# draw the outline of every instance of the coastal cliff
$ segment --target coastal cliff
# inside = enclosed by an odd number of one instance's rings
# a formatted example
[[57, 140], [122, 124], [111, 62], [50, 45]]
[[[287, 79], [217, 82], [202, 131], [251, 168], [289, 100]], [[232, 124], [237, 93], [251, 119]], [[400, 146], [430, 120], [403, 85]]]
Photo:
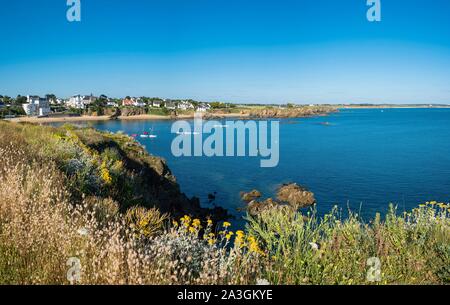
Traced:
[[[58, 169], [63, 175], [73, 200], [80, 203], [83, 198], [91, 196], [101, 199], [110, 199], [116, 202], [120, 210], [125, 213], [128, 209], [138, 206], [149, 208], [156, 208], [162, 213], [168, 213], [174, 217], [178, 217], [187, 214], [203, 218], [224, 219], [228, 215], [223, 208], [206, 209], [202, 208], [197, 198], [189, 198], [181, 192], [175, 177], [168, 167], [164, 159], [151, 155], [136, 141], [125, 134], [101, 132], [91, 128], [79, 128], [69, 125], [65, 125], [59, 128], [26, 124], [16, 124], [0, 122], [0, 148], [6, 145], [14, 145], [15, 149], [25, 149], [30, 158], [37, 158], [44, 168], [49, 163], [55, 163]], [[20, 162], [27, 160], [16, 160]]]

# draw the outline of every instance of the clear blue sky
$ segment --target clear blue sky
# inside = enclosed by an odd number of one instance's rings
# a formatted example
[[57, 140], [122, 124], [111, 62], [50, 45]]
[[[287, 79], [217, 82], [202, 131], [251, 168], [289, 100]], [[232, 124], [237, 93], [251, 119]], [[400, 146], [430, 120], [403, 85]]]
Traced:
[[310, 103], [370, 102], [406, 103], [437, 102], [450, 103], [450, 0], [382, 0], [382, 22], [370, 24], [366, 18], [366, 0], [99, 0], [82, 0], [82, 22], [69, 24], [66, 19], [66, 0], [15, 1], [0, 0], [0, 94], [15, 95], [55, 93], [60, 96], [91, 93], [120, 97], [128, 95], [139, 96], [158, 96], [170, 98], [192, 98], [205, 101], [218, 100], [238, 102], [280, 103], [287, 102]]

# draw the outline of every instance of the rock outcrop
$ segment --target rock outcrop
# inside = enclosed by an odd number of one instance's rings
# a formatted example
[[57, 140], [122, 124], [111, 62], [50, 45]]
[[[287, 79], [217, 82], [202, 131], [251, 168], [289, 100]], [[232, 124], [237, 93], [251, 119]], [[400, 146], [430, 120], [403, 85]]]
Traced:
[[311, 206], [316, 203], [313, 193], [295, 183], [285, 184], [278, 190], [277, 195], [277, 199], [282, 202], [286, 203], [296, 209], [300, 209], [302, 208]]
[[312, 116], [325, 115], [332, 112], [336, 112], [338, 110], [334, 107], [318, 106], [313, 107], [304, 107], [282, 108], [267, 108], [252, 110], [248, 111], [249, 116], [253, 118], [290, 118], [307, 117]]
[[297, 210], [314, 205], [316, 201], [313, 193], [295, 183], [288, 184], [285, 184], [280, 187], [277, 192], [277, 200], [270, 198], [260, 201], [256, 200], [261, 197], [261, 192], [254, 190], [248, 193], [241, 193], [242, 200], [247, 203], [247, 211], [252, 216], [256, 216], [267, 210], [276, 209], [288, 209]]
[[252, 191], [247, 193], [243, 192], [241, 192], [241, 200], [248, 203], [252, 201], [261, 197], [263, 195], [257, 190], [252, 190]]

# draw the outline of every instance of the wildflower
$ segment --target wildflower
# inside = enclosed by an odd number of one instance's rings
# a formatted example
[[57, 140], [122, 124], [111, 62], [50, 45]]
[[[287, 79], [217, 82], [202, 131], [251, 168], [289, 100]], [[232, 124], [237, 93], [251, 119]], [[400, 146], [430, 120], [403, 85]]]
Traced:
[[207, 223], [208, 226], [212, 226], [213, 223], [211, 219], [209, 219], [208, 218]]
[[261, 285], [263, 286], [270, 285], [270, 282], [265, 279], [257, 279], [256, 285]]
[[189, 232], [193, 234], [197, 233], [197, 229], [194, 227], [189, 227]]
[[106, 161], [103, 161], [101, 165], [100, 172], [101, 170], [101, 177], [105, 183], [106, 184], [108, 185], [112, 183], [112, 178], [109, 171], [107, 167]]
[[227, 222], [224, 222], [223, 225], [224, 228], [227, 228], [231, 226], [231, 223]]
[[208, 242], [208, 244], [212, 246], [213, 244], [214, 246], [215, 240], [213, 239], [209, 239]]
[[259, 247], [259, 246], [256, 240], [253, 236], [249, 236], [248, 238], [249, 244], [249, 248], [250, 252], [252, 252], [257, 253], [262, 255], [264, 254]]
[[200, 228], [201, 227], [201, 223], [199, 219], [194, 219], [192, 223], [192, 226], [196, 228]]
[[181, 221], [186, 228], [189, 228], [191, 220], [191, 218], [189, 216], [185, 215], [185, 216], [181, 218]]
[[177, 221], [173, 221], [172, 223], [174, 227], [178, 227], [178, 225], [179, 225]]
[[313, 250], [317, 251], [318, 249], [319, 251], [319, 246], [318, 244], [314, 242], [310, 242], [309, 244]]
[[244, 245], [244, 239], [245, 235], [243, 231], [242, 230], [238, 230], [237, 232], [236, 230], [236, 238], [235, 242], [237, 246], [243, 247]]
[[226, 234], [225, 238], [228, 240], [230, 240], [233, 235], [234, 235], [233, 232], [228, 232], [230, 233]]
[[89, 232], [88, 231], [86, 228], [81, 228], [77, 230], [77, 233], [82, 236], [84, 236], [88, 235]]

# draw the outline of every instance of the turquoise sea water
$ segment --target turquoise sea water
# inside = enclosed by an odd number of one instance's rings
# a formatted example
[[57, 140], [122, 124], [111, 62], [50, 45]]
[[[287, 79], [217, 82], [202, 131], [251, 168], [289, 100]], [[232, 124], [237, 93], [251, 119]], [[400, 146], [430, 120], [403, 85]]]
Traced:
[[[372, 217], [375, 212], [385, 213], [389, 203], [396, 203], [400, 210], [410, 209], [425, 201], [435, 200], [450, 202], [450, 109], [361, 109], [355, 110], [342, 110], [338, 113], [323, 117], [280, 120], [280, 162], [276, 168], [260, 168], [259, 158], [239, 157], [174, 157], [171, 152], [171, 143], [176, 135], [170, 133], [171, 121], [113, 121], [88, 123], [96, 128], [115, 132], [122, 131], [128, 134], [140, 134], [153, 128], [158, 139], [138, 139], [147, 149], [152, 154], [164, 157], [177, 179], [183, 192], [190, 196], [198, 196], [204, 206], [219, 205], [228, 209], [237, 216], [242, 215], [236, 210], [244, 206], [239, 198], [239, 192], [258, 189], [267, 197], [273, 196], [277, 187], [282, 183], [295, 182], [306, 187], [315, 193], [320, 214], [328, 211], [336, 204], [345, 210], [349, 207], [367, 217]], [[218, 192], [214, 203], [208, 203], [208, 193]]]

